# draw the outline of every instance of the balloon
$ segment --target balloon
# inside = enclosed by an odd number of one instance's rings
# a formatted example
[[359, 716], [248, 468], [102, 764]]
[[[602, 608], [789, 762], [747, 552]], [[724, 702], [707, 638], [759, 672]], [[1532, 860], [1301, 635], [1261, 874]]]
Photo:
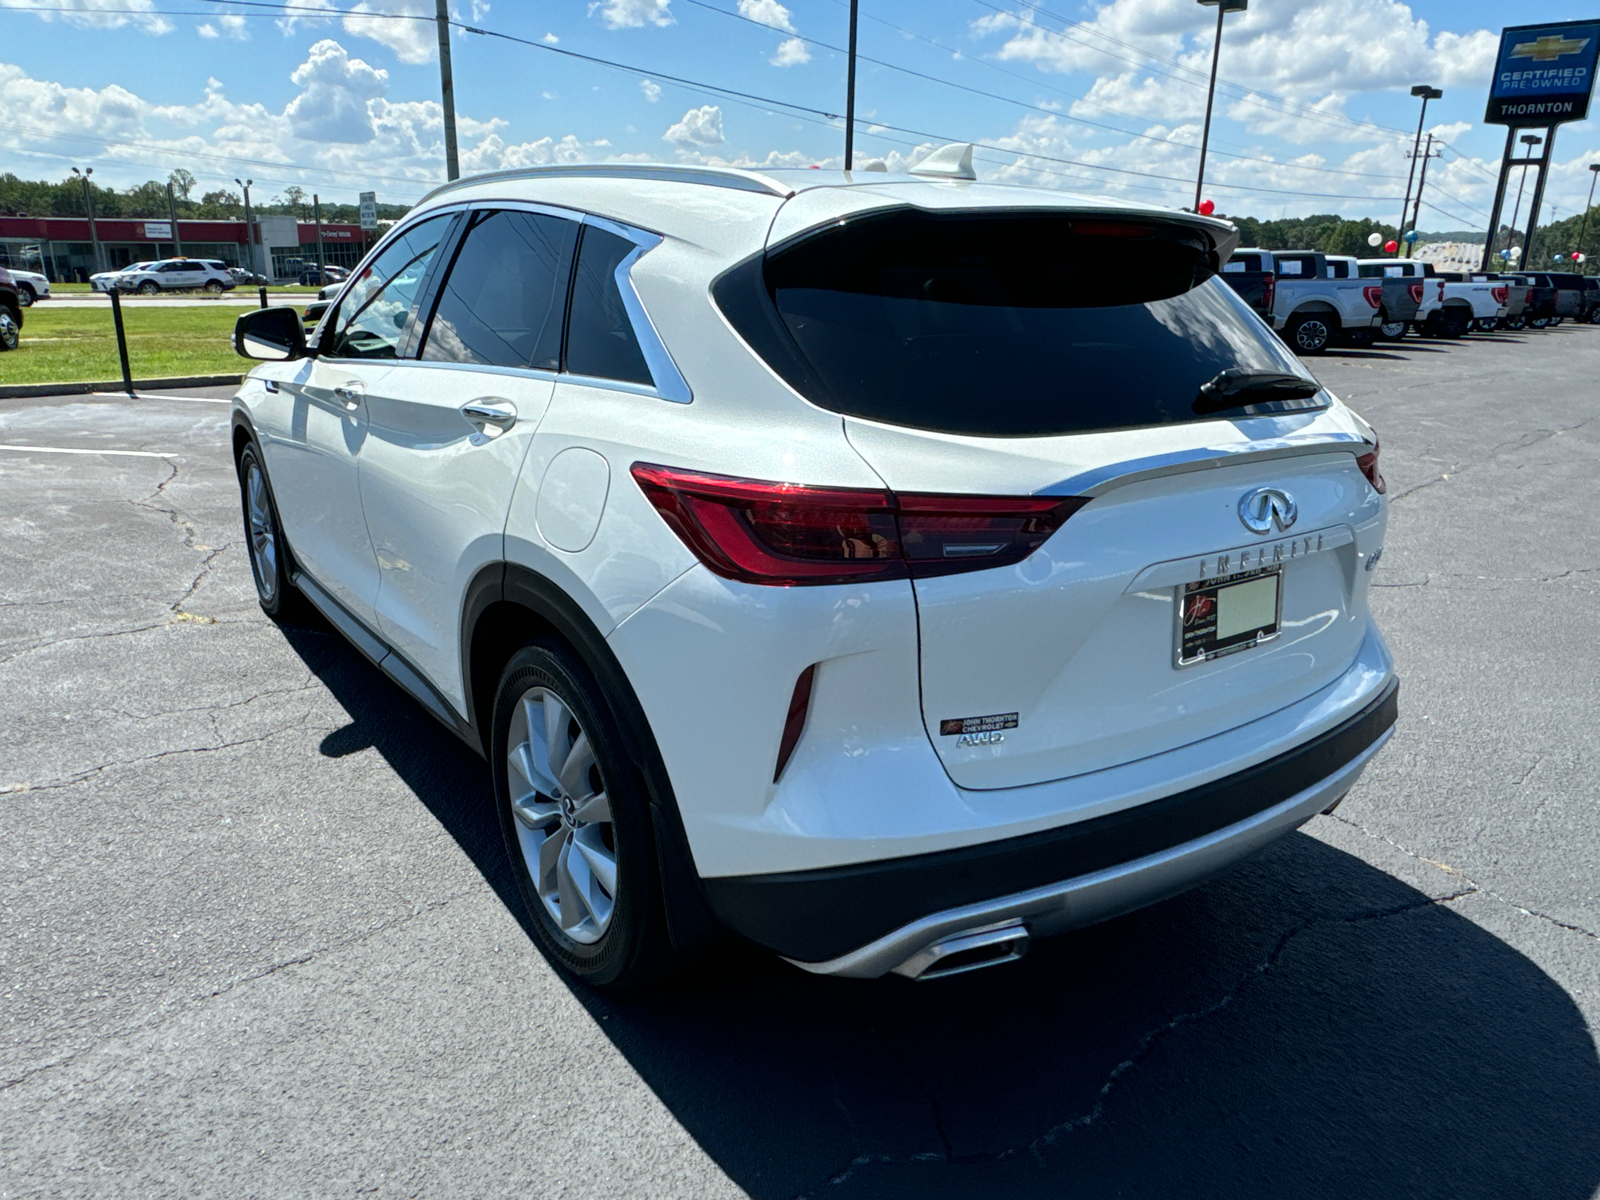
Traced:
[[1587, 255], [1580, 253], [1574, 253], [1574, 260], [1579, 263], [1584, 263], [1587, 259]]
[[1398, 248], [1398, 243], [1392, 239], [1384, 243], [1384, 249], [1386, 253], [1394, 253]]
[[1553, 254], [1553, 261], [1560, 262], [1563, 256], [1559, 253]]
[[1372, 232], [1367, 239], [1368, 245], [1375, 248], [1381, 245], [1384, 240], [1380, 232]]
[[1406, 232], [1403, 236], [1403, 240], [1407, 243], [1415, 243], [1418, 238], [1418, 233], [1414, 230]]
[[1199, 214], [1209, 216], [1214, 212], [1215, 207], [1214, 202], [1208, 199], [1200, 202], [1197, 210]]
[[1514, 259], [1519, 259], [1522, 255], [1522, 247], [1511, 247], [1508, 252], [1509, 256]]
[[1508, 249], [1503, 249], [1499, 252], [1499, 256], [1504, 260], [1509, 261], [1512, 252]]

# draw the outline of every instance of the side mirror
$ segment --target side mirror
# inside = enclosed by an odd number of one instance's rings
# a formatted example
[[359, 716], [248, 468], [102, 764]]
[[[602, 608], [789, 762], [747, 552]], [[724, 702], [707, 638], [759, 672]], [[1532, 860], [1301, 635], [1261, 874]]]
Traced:
[[245, 358], [268, 361], [279, 361], [306, 357], [306, 337], [299, 313], [289, 306], [250, 310], [237, 319], [232, 340], [236, 352]]

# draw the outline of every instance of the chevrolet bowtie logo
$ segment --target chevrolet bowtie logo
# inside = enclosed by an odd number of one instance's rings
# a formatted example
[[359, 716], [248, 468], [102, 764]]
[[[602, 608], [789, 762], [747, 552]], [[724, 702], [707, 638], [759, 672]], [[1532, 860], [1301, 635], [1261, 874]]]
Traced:
[[1533, 41], [1515, 44], [1512, 49], [1510, 58], [1529, 58], [1536, 62], [1546, 62], [1553, 61], [1565, 55], [1578, 53], [1584, 49], [1590, 39], [1570, 39], [1555, 35], [1545, 35]]

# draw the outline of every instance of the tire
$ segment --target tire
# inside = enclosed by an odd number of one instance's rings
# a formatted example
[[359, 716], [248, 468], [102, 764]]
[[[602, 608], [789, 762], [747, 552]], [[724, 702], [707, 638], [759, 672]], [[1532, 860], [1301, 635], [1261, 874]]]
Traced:
[[215, 295], [221, 294], [224, 289], [222, 284], [216, 280], [210, 280], [204, 286], [204, 291], [210, 294]]
[[1527, 323], [1528, 327], [1533, 329], [1542, 330], [1549, 327], [1551, 320], [1549, 317], [1539, 317], [1530, 319]]
[[624, 752], [621, 732], [591, 673], [570, 647], [553, 639], [537, 639], [516, 653], [505, 668], [496, 693], [491, 754], [497, 807], [507, 852], [534, 927], [549, 956], [593, 987], [634, 988], [657, 976], [671, 959], [646, 790], [638, 770]]
[[1452, 314], [1440, 311], [1432, 321], [1434, 336], [1448, 340], [1458, 339], [1464, 335], [1470, 325], [1470, 318], [1464, 320]]
[[1502, 328], [1511, 331], [1520, 331], [1527, 327], [1527, 317], [1518, 315], [1520, 316], [1504, 318]]
[[1377, 337], [1377, 329], [1372, 327], [1344, 330], [1340, 340], [1344, 346], [1357, 349], [1367, 349], [1373, 346]]
[[155, 282], [151, 280], [146, 280], [138, 286], [137, 290], [141, 295], [150, 296], [157, 294], [160, 290], [159, 285]]
[[252, 441], [241, 451], [237, 464], [248, 553], [260, 605], [268, 617], [278, 623], [302, 623], [316, 621], [315, 610], [291, 582], [291, 559], [258, 447]]
[[1488, 333], [1493, 331], [1498, 328], [1499, 324], [1498, 319], [1490, 318], [1485, 319], [1474, 319], [1472, 326], [1473, 332], [1484, 333]]
[[1292, 318], [1288, 326], [1285, 339], [1293, 350], [1300, 355], [1320, 355], [1326, 350], [1332, 336], [1332, 329], [1326, 317], [1319, 313], [1311, 313]]
[[1385, 341], [1398, 341], [1402, 339], [1407, 331], [1407, 324], [1402, 321], [1385, 321], [1378, 326], [1378, 338]]
[[26, 283], [18, 283], [18, 301], [20, 306], [24, 308], [30, 307], [35, 303], [37, 296], [32, 286]]
[[1563, 323], [1564, 317], [1557, 316], [1550, 319], [1548, 327], [1553, 328], [1557, 327]]
[[20, 323], [19, 316], [8, 307], [0, 306], [0, 352], [16, 350], [20, 343]]

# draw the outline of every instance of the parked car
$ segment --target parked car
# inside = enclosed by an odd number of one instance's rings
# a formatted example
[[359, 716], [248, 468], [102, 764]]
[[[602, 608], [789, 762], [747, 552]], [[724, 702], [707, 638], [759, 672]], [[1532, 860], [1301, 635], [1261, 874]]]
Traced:
[[38, 300], [48, 298], [50, 291], [50, 283], [47, 276], [41, 273], [21, 270], [13, 268], [9, 271], [18, 292], [18, 301], [21, 307], [29, 307]]
[[348, 273], [345, 269], [333, 266], [327, 266], [321, 269], [320, 274], [316, 265], [312, 264], [300, 272], [299, 281], [300, 286], [322, 286], [339, 283], [348, 277]]
[[1428, 332], [1436, 336], [1457, 338], [1472, 330], [1494, 329], [1507, 310], [1507, 288], [1492, 281], [1477, 279], [1471, 273], [1437, 272], [1430, 262], [1427, 266], [1427, 278], [1435, 280], [1442, 286], [1442, 305], [1432, 316]]
[[176, 258], [151, 263], [138, 270], [130, 269], [115, 275], [114, 284], [119, 290], [136, 292], [145, 295], [153, 295], [163, 291], [186, 290], [200, 290], [215, 294], [235, 288], [238, 284], [226, 268], [220, 269], [203, 260]]
[[1378, 320], [1381, 288], [1364, 285], [1347, 271], [1341, 276], [1325, 255], [1309, 251], [1271, 251], [1251, 248], [1234, 251], [1223, 268], [1222, 278], [1252, 305], [1299, 355], [1320, 354], [1331, 344], [1371, 345]]
[[242, 267], [227, 267], [228, 272], [239, 286], [258, 286], [269, 282], [266, 276]]
[[307, 304], [302, 314], [304, 323], [308, 327], [314, 327], [331, 305], [343, 285], [339, 282], [323, 286], [319, 291], [317, 299]]
[[1558, 289], [1548, 277], [1535, 273], [1519, 273], [1513, 277], [1528, 287], [1528, 299], [1522, 315], [1523, 325], [1507, 327], [1541, 330], [1550, 326], [1557, 316], [1558, 298]]
[[0, 352], [18, 349], [23, 321], [23, 305], [20, 298], [20, 291], [11, 274], [6, 268], [0, 267]]
[[1428, 325], [1433, 315], [1442, 305], [1441, 288], [1425, 286], [1426, 264], [1416, 260], [1391, 258], [1357, 259], [1359, 273], [1364, 278], [1384, 280], [1383, 306], [1384, 314], [1379, 336], [1386, 340], [1398, 340], [1410, 329], [1421, 330]]
[[120, 281], [123, 276], [136, 274], [156, 265], [156, 260], [131, 263], [124, 267], [91, 275], [89, 279], [91, 290], [105, 292], [116, 288], [120, 290]]
[[1600, 277], [1585, 276], [1581, 277], [1583, 301], [1582, 315], [1579, 319], [1589, 323], [1600, 324]]
[[1473, 327], [1477, 332], [1488, 332], [1511, 328], [1514, 321], [1521, 326], [1530, 288], [1515, 277], [1495, 272], [1474, 271], [1467, 273], [1466, 277], [1475, 283], [1485, 283], [1492, 286], [1491, 296], [1498, 301], [1501, 309], [1494, 320], [1475, 320]]
[[1543, 272], [1529, 274], [1529, 278], [1539, 287], [1547, 287], [1554, 290], [1553, 302], [1547, 325], [1557, 325], [1563, 320], [1570, 318], [1575, 320], [1581, 318], [1584, 312], [1584, 286], [1583, 277], [1574, 273]]
[[[931, 978], [1015, 959], [1031, 938], [1103, 919], [1181, 891], [1338, 803], [1392, 731], [1398, 682], [1366, 598], [1388, 519], [1376, 437], [1213, 275], [1238, 233], [1219, 219], [1018, 187], [828, 172], [593, 164], [506, 172], [433, 190], [371, 252], [309, 343], [293, 308], [254, 309], [237, 320], [235, 346], [257, 364], [237, 393], [233, 437], [254, 578], [263, 610], [281, 620], [308, 603], [492, 765], [497, 812], [532, 926], [555, 960], [593, 984], [627, 984], [721, 926], [823, 975]], [[960, 147], [931, 157], [960, 174]]]

